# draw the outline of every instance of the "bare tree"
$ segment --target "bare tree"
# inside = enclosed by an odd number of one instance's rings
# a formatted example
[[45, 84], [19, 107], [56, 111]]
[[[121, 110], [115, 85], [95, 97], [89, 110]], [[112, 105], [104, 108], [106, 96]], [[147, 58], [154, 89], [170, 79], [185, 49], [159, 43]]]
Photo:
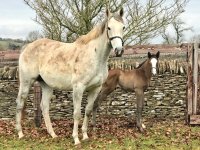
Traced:
[[126, 31], [124, 37], [127, 44], [142, 44], [147, 43], [149, 39], [151, 39], [159, 34], [161, 29], [165, 26], [169, 25], [177, 16], [184, 12], [184, 8], [188, 0], [147, 0], [145, 4], [144, 1], [140, 0], [77, 0], [24, 0], [24, 2], [34, 10], [36, 11], [36, 16], [35, 21], [42, 25], [44, 30], [44, 35], [49, 38], [61, 41], [66, 41], [70, 42], [75, 40], [79, 35], [85, 34], [93, 28], [93, 26], [102, 21], [106, 6], [108, 7], [113, 11], [117, 10], [123, 6], [125, 11]]
[[194, 35], [190, 38], [190, 42], [195, 43], [195, 42], [200, 43], [200, 35], [198, 34], [199, 35]]
[[164, 27], [161, 32], [161, 35], [163, 39], [164, 39], [163, 44], [174, 44], [174, 42], [173, 38], [167, 31], [166, 27]]
[[166, 28], [164, 28], [162, 32], [162, 36], [164, 40], [164, 43], [171, 44], [177, 43], [176, 44], [180, 43], [184, 41], [184, 33], [187, 31], [191, 31], [193, 30], [192, 27], [185, 27], [186, 23], [185, 25], [185, 22], [178, 18], [172, 22], [172, 27], [174, 31], [175, 35], [174, 36], [169, 34], [166, 30]]
[[38, 39], [39, 38], [43, 37], [42, 36], [39, 32], [40, 31], [33, 31], [29, 32], [29, 33], [26, 39], [28, 42], [31, 42]]
[[192, 27], [184, 27], [185, 23], [186, 22], [181, 21], [183, 20], [178, 19], [176, 20], [172, 23], [172, 24], [175, 31], [176, 35], [175, 39], [174, 39], [176, 43], [181, 43], [184, 39], [184, 32], [187, 31], [192, 31]]
[[161, 30], [165, 27], [172, 23], [174, 19], [182, 13], [184, 12], [184, 8], [188, 1], [186, 0], [167, 0], [169, 1], [163, 0], [148, 0], [146, 4], [142, 4], [142, 1], [136, 0], [132, 0], [129, 2], [131, 3], [127, 5], [128, 11], [127, 20], [127, 24], [128, 22], [125, 38], [130, 39], [128, 40], [129, 42], [127, 43], [132, 43], [130, 42], [134, 41], [134, 43], [142, 44], [147, 43], [150, 38], [153, 38], [159, 35]]

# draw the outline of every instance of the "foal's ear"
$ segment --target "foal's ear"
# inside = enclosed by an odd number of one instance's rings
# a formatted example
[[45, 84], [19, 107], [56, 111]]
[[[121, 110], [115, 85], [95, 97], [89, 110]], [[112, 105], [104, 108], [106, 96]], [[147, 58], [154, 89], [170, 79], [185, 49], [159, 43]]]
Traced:
[[160, 52], [159, 51], [156, 53], [156, 57], [159, 58], [160, 56]]
[[109, 17], [111, 13], [107, 7], [106, 12], [106, 16]]
[[119, 15], [122, 17], [124, 13], [124, 11], [122, 7], [119, 11]]
[[152, 58], [150, 57], [152, 56], [150, 52], [148, 52], [148, 58]]

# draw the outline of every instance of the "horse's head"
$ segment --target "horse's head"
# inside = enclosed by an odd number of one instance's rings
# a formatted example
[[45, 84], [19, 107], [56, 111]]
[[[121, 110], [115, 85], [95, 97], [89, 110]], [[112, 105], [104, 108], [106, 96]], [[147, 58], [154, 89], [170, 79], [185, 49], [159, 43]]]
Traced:
[[110, 13], [107, 9], [106, 14], [108, 19], [107, 26], [107, 35], [109, 39], [109, 41], [117, 57], [120, 57], [123, 53], [124, 49], [123, 51], [123, 43], [124, 45], [123, 38], [123, 32], [125, 28], [122, 17], [123, 15], [123, 9], [122, 9], [116, 13]]
[[156, 54], [150, 54], [152, 53], [148, 52], [148, 57], [150, 60], [150, 62], [152, 66], [152, 74], [155, 75], [157, 74], [157, 65], [158, 59], [160, 55], [160, 54], [159, 50]]

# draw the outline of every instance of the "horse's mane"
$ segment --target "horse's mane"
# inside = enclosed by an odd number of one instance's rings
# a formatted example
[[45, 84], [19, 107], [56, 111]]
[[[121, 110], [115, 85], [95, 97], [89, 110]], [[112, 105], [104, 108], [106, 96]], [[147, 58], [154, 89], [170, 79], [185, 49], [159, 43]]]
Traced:
[[101, 24], [94, 27], [90, 32], [85, 35], [83, 35], [76, 39], [78, 40], [74, 41], [81, 44], [86, 44], [90, 42], [91, 40], [95, 39], [101, 35], [102, 35], [105, 29], [106, 23], [107, 23], [107, 19], [105, 20], [104, 20]]
[[146, 60], [139, 64], [139, 66], [134, 69], [139, 69], [142, 65], [143, 67], [143, 64], [149, 59], [146, 59]]
[[107, 21], [111, 18], [113, 17], [117, 20], [121, 22], [123, 22], [123, 20], [121, 16], [115, 13], [113, 15], [112, 13], [110, 17], [105, 19], [101, 24], [94, 27], [90, 32], [85, 35], [83, 35], [76, 39], [78, 40], [74, 41], [81, 44], [86, 44], [90, 42], [92, 40], [97, 38], [101, 35], [102, 35], [105, 29]]

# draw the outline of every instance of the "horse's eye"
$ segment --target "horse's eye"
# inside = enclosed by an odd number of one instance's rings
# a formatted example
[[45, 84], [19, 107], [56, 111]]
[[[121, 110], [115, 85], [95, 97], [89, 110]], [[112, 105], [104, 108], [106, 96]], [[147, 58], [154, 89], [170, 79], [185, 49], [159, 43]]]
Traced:
[[110, 26], [109, 28], [108, 26], [108, 30], [111, 30]]
[[125, 30], [125, 26], [124, 25], [123, 30]]

